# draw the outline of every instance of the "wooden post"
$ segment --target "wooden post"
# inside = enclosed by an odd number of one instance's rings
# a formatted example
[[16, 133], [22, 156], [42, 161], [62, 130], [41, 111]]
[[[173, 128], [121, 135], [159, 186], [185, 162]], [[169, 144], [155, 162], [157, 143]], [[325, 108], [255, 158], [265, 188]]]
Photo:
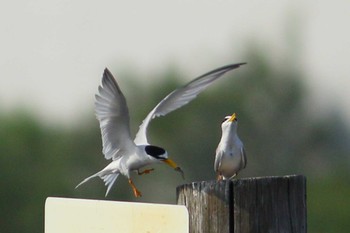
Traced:
[[293, 176], [275, 177], [246, 178], [230, 181], [205, 181], [182, 185], [177, 188], [177, 203], [180, 205], [185, 205], [189, 210], [190, 233], [247, 233], [252, 232], [256, 233], [260, 232], [265, 233], [306, 233], [306, 177], [299, 175], [291, 175]]

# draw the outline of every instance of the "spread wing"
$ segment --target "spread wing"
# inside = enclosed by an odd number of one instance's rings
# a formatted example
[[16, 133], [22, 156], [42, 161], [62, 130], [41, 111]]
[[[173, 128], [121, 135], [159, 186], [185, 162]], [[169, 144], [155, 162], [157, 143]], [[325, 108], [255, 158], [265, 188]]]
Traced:
[[130, 136], [129, 115], [128, 109], [125, 98], [113, 76], [110, 71], [106, 68], [103, 73], [102, 82], [98, 89], [98, 94], [94, 95], [96, 99], [95, 104], [95, 114], [100, 124], [103, 147], [103, 153], [106, 159], [113, 159], [113, 160], [126, 153], [131, 153], [135, 149], [135, 145]]
[[134, 140], [136, 144], [148, 144], [147, 135], [147, 128], [152, 119], [156, 117], [163, 116], [185, 105], [194, 99], [201, 92], [216, 80], [224, 74], [229, 71], [236, 68], [247, 63], [239, 63], [225, 66], [214, 70], [207, 73], [195, 79], [184, 86], [177, 89], [172, 92], [168, 95], [159, 103], [156, 106], [147, 116], [143, 121], [136, 136], [135, 140]]

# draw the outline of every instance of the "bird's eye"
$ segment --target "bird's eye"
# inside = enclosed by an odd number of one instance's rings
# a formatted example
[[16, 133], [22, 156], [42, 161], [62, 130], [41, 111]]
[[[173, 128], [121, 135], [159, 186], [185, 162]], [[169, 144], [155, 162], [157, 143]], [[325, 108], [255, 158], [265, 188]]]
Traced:
[[238, 120], [238, 118], [236, 118], [233, 120], [237, 122]]
[[222, 121], [222, 123], [228, 120], [229, 118], [230, 117], [225, 117]]

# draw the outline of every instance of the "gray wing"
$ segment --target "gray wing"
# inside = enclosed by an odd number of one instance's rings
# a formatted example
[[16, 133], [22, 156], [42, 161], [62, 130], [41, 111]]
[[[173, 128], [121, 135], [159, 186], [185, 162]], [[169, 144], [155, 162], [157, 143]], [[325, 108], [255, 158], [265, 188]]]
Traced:
[[98, 94], [94, 95], [96, 99], [95, 104], [95, 113], [98, 120], [99, 120], [101, 131], [103, 147], [103, 153], [106, 159], [112, 159], [114, 160], [123, 154], [130, 152], [135, 149], [135, 145], [130, 136], [129, 115], [128, 109], [125, 98], [113, 76], [110, 71], [106, 68], [103, 73], [102, 82], [98, 89]]
[[225, 153], [221, 150], [218, 150], [217, 148], [216, 153], [214, 164], [214, 171], [217, 172], [218, 172], [219, 168], [221, 164], [222, 158], [224, 154]]
[[225, 66], [214, 70], [207, 73], [195, 79], [184, 86], [177, 89], [172, 92], [168, 95], [159, 103], [156, 106], [147, 116], [143, 121], [136, 136], [135, 141], [136, 144], [148, 144], [147, 135], [147, 128], [152, 119], [156, 117], [163, 116], [185, 105], [194, 99], [201, 92], [216, 80], [224, 74], [229, 71], [237, 68], [247, 63], [239, 63]]
[[242, 160], [242, 169], [246, 167], [247, 163], [247, 159], [246, 154], [244, 147], [241, 148], [241, 154], [242, 158], [241, 162]]

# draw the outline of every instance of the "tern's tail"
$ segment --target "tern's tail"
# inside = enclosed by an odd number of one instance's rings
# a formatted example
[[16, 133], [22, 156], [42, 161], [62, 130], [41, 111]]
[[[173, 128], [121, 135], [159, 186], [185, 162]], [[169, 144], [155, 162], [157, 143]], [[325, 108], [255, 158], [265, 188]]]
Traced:
[[111, 188], [118, 177], [120, 173], [112, 173], [107, 175], [101, 176], [101, 180], [102, 178], [105, 184], [106, 187], [107, 185], [107, 190], [105, 196], [107, 196]]
[[104, 181], [105, 185], [106, 187], [107, 185], [107, 190], [105, 196], [107, 196], [116, 179], [117, 179], [120, 173], [117, 173], [103, 174], [102, 171], [99, 172], [85, 179], [74, 188], [78, 188], [81, 185], [93, 178], [95, 177], [99, 177]]
[[75, 188], [76, 189], [77, 188], [91, 179], [95, 177], [99, 176], [100, 172], [99, 172], [95, 174], [89, 177], [88, 177], [78, 184]]

